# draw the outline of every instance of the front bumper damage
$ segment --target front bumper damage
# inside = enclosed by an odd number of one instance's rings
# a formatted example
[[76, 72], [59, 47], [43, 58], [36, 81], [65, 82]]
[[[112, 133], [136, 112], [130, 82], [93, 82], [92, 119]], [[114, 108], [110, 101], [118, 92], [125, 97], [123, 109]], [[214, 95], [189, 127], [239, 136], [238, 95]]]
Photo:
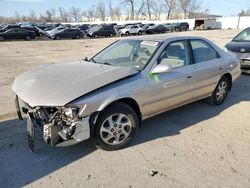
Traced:
[[27, 132], [28, 144], [29, 148], [33, 153], [35, 150], [35, 139], [36, 132], [40, 132], [42, 135], [45, 142], [51, 146], [73, 145], [79, 142], [86, 140], [90, 138], [90, 117], [85, 117], [79, 118], [76, 113], [75, 118], [69, 119], [71, 118], [66, 117], [63, 111], [63, 107], [58, 109], [58, 111], [54, 110], [58, 108], [53, 108], [54, 111], [49, 114], [44, 108], [40, 107], [32, 108], [26, 103], [21, 100], [16, 96], [15, 102], [17, 115], [20, 120], [23, 120], [24, 118], [23, 114], [26, 114], [27, 118]]

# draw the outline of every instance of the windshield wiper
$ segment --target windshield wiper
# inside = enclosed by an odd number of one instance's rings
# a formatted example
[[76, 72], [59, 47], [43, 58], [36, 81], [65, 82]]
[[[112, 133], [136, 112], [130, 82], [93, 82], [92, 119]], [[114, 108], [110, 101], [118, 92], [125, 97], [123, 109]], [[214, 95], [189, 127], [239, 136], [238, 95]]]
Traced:
[[102, 63], [106, 65], [112, 65], [110, 63], [106, 62]]

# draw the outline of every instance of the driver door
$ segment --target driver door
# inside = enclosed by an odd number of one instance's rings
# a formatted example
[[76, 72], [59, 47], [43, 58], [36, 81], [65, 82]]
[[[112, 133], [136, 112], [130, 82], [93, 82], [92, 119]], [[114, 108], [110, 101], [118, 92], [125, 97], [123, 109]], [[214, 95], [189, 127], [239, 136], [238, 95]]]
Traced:
[[184, 40], [185, 41], [178, 41], [170, 43], [165, 49], [160, 56], [157, 61], [157, 65], [162, 64], [166, 64], [171, 66], [172, 70], [168, 72], [155, 74], [148, 76], [148, 85], [145, 89], [145, 93], [147, 96], [144, 114], [149, 116], [172, 108], [188, 102], [193, 99], [193, 91], [194, 85], [192, 76], [194, 67], [191, 61], [190, 55], [190, 51], [189, 47], [188, 42]]

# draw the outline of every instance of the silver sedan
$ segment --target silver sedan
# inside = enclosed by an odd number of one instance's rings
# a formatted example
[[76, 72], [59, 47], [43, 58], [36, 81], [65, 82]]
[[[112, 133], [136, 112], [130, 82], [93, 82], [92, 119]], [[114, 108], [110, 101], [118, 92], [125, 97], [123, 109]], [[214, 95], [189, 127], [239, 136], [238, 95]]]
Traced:
[[96, 147], [107, 150], [115, 150], [125, 147], [134, 136], [137, 129], [143, 120], [172, 109], [198, 100], [205, 99], [212, 105], [221, 105], [225, 100], [234, 80], [241, 74], [240, 67], [240, 61], [236, 55], [224, 51], [207, 39], [196, 37], [184, 37], [168, 35], [159, 35], [157, 36], [147, 36], [133, 37], [117, 41], [106, 48], [90, 59], [72, 62], [42, 66], [22, 74], [15, 79], [13, 89], [17, 96], [16, 101], [18, 116], [22, 120], [22, 113], [27, 114], [27, 126], [30, 149], [34, 150], [34, 132], [35, 127], [42, 130], [44, 140], [53, 147], [63, 142], [79, 142], [92, 137]]

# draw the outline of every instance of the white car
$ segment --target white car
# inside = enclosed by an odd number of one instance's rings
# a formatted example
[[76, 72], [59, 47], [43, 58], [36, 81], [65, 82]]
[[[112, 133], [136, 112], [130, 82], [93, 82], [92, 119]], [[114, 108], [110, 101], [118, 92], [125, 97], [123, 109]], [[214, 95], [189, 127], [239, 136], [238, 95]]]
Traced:
[[138, 25], [129, 25], [124, 28], [120, 30], [120, 32], [121, 36], [125, 35], [127, 36], [131, 34], [135, 34], [133, 35], [137, 34], [140, 35], [142, 34], [142, 30], [144, 30]]

